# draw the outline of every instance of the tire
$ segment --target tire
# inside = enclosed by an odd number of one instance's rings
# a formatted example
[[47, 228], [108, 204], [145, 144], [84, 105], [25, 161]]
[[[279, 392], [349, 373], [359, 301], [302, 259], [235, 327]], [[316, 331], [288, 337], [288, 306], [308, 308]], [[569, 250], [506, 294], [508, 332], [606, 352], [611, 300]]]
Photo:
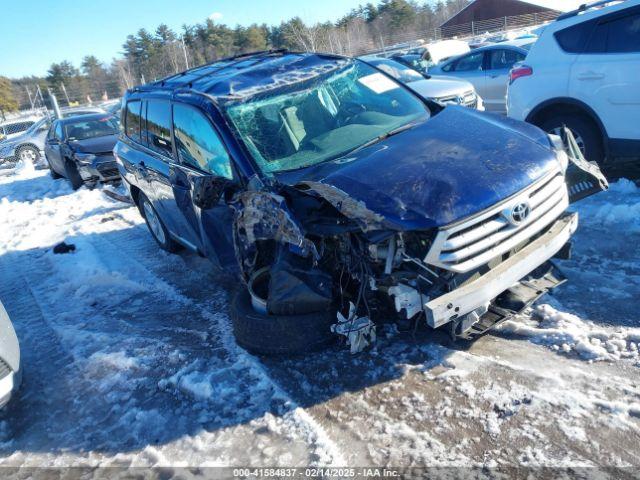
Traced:
[[24, 162], [29, 162], [36, 165], [40, 158], [40, 154], [37, 148], [30, 145], [26, 145], [21, 147], [17, 150], [16, 155], [18, 159]]
[[251, 353], [271, 355], [286, 355], [299, 354], [318, 350], [332, 343], [337, 338], [330, 330], [331, 325], [336, 323], [334, 311], [328, 311], [303, 315], [265, 315], [258, 313], [253, 309], [247, 289], [243, 289], [234, 296], [230, 309], [234, 335], [238, 344]]
[[170, 253], [176, 253], [180, 248], [179, 244], [172, 239], [167, 229], [146, 195], [141, 192], [140, 191], [138, 200], [139, 204], [139, 209], [143, 217], [152, 236], [160, 248]]
[[573, 133], [586, 159], [602, 165], [605, 159], [602, 135], [599, 129], [593, 122], [593, 121], [584, 115], [578, 114], [561, 114], [544, 120], [540, 126], [544, 130], [549, 133], [557, 133], [564, 125]]
[[73, 190], [77, 190], [83, 185], [83, 181], [78, 171], [76, 164], [69, 160], [65, 160], [65, 176], [69, 181], [73, 189]]
[[50, 171], [50, 175], [54, 180], [61, 179], [62, 177], [60, 174], [55, 171], [45, 154], [45, 159], [48, 167]]

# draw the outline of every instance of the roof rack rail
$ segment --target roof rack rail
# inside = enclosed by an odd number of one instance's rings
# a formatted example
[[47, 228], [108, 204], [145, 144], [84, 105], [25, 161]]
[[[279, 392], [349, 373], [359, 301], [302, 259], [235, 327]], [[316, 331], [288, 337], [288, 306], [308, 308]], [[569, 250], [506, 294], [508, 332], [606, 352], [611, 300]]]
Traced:
[[557, 17], [555, 21], [560, 21], [569, 18], [573, 17], [590, 9], [599, 7], [604, 6], [611, 3], [619, 3], [627, 0], [601, 0], [595, 2], [582, 4], [577, 9], [563, 14]]

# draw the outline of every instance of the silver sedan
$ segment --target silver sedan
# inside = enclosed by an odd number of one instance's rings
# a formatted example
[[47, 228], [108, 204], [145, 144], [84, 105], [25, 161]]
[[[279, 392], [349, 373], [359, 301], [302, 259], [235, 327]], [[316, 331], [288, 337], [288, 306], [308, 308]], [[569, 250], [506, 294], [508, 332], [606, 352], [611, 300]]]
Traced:
[[447, 104], [456, 104], [484, 111], [483, 101], [481, 97], [477, 95], [473, 85], [467, 81], [455, 78], [433, 78], [422, 74], [394, 60], [380, 57], [367, 56], [359, 59], [379, 69], [403, 83], [408, 85], [411, 89], [424, 98], [435, 100]]
[[443, 62], [429, 69], [429, 75], [454, 77], [469, 81], [484, 100], [486, 110], [506, 115], [506, 101], [509, 73], [514, 64], [524, 60], [533, 41], [529, 39], [528, 42], [504, 42], [475, 49], [468, 53]]

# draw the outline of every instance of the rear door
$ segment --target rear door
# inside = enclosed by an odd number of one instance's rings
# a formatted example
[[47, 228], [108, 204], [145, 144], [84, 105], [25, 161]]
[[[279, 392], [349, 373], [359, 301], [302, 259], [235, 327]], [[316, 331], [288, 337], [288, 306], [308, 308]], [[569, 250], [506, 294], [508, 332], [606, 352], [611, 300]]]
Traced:
[[158, 99], [148, 99], [143, 106], [144, 117], [142, 132], [142, 141], [147, 147], [147, 153], [143, 168], [146, 179], [150, 185], [150, 200], [164, 222], [167, 228], [181, 243], [194, 250], [201, 249], [198, 230], [185, 218], [178, 204], [181, 197], [180, 189], [176, 190], [173, 180], [177, 166], [174, 156], [172, 134], [172, 106], [170, 100]]
[[638, 125], [640, 118], [640, 5], [604, 16], [598, 20], [582, 52], [572, 66], [569, 88], [572, 96], [581, 100], [591, 106], [602, 121], [609, 137], [615, 139], [640, 140], [640, 129]]
[[487, 50], [485, 61], [485, 85], [484, 92], [480, 94], [484, 101], [485, 108], [490, 111], [506, 114], [506, 100], [509, 72], [515, 63], [523, 61], [527, 56], [515, 49], [501, 48]]
[[175, 194], [176, 204], [183, 217], [199, 235], [199, 243], [203, 252], [209, 259], [223, 268], [232, 266], [236, 264], [232, 235], [233, 212], [222, 197], [212, 209], [202, 210], [194, 205], [192, 193], [194, 179], [206, 175], [213, 175], [230, 179], [234, 179], [232, 160], [215, 127], [201, 111], [192, 106], [175, 102], [173, 108], [174, 134], [175, 148], [180, 163], [172, 170], [171, 181], [172, 187]]

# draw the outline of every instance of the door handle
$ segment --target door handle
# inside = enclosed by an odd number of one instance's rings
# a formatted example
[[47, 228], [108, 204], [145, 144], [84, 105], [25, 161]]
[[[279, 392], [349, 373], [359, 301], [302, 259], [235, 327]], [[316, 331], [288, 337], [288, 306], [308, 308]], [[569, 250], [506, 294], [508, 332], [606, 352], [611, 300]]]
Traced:
[[605, 74], [591, 71], [580, 74], [576, 77], [580, 80], [600, 80], [605, 78]]

